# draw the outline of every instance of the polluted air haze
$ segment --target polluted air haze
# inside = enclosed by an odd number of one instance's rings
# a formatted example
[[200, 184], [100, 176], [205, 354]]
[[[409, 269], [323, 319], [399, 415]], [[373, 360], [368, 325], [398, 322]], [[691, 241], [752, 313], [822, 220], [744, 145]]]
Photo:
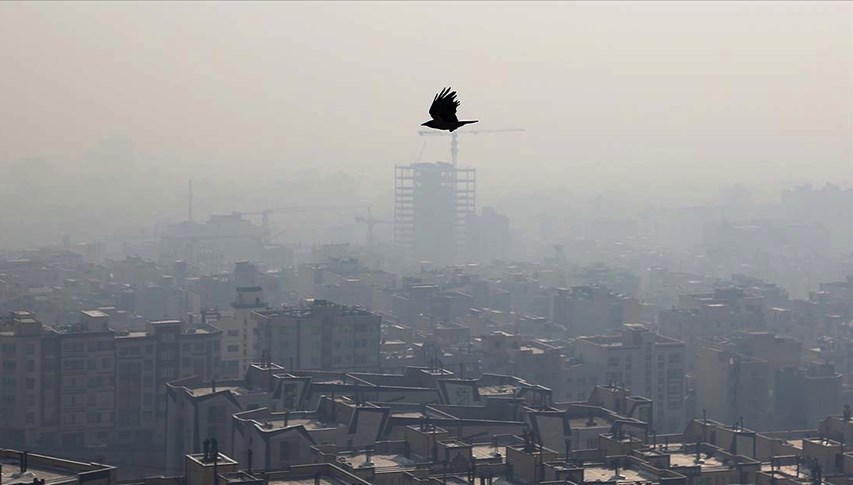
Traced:
[[424, 2], [328, 3], [4, 2], [0, 4], [0, 107], [1, 222], [5, 228], [1, 243], [13, 245], [56, 241], [63, 232], [80, 239], [187, 218], [187, 180], [194, 179], [195, 215], [310, 203], [364, 204], [387, 216], [392, 212], [393, 164], [449, 160], [449, 139], [417, 135], [433, 95], [448, 84], [460, 93], [461, 111], [479, 117], [478, 130], [525, 129], [460, 138], [459, 162], [478, 169], [478, 199], [513, 212], [516, 201], [530, 202], [531, 196], [573, 198], [604, 194], [646, 204], [689, 204], [705, 201], [727, 185], [743, 185], [768, 198], [796, 184], [850, 183], [853, 98], [853, 4], [846, 2], [642, 2], [538, 3]]

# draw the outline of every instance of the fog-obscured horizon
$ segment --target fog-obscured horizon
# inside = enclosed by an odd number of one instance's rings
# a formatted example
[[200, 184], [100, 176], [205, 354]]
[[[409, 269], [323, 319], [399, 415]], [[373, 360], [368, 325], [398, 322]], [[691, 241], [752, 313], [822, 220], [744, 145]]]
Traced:
[[804, 184], [850, 186], [853, 175], [853, 5], [847, 2], [437, 3], [270, 3], [80, 3], [0, 2], [0, 107], [0, 227], [0, 248], [57, 242], [63, 232], [80, 241], [187, 219], [188, 179], [193, 181], [194, 218], [201, 220], [211, 213], [258, 210], [269, 207], [335, 205], [354, 207], [339, 217], [349, 219], [369, 204], [375, 216], [392, 218], [394, 164], [449, 161], [449, 138], [418, 136], [434, 93], [451, 85], [461, 98], [460, 118], [481, 120], [473, 129], [522, 128], [526, 131], [459, 136], [459, 164], [477, 168], [478, 206], [494, 206], [518, 220], [541, 214], [553, 217], [596, 198], [611, 201], [610, 215], [630, 215], [646, 207], [714, 204], [720, 191], [736, 185], [750, 189], [757, 204], [778, 201], [780, 191]]

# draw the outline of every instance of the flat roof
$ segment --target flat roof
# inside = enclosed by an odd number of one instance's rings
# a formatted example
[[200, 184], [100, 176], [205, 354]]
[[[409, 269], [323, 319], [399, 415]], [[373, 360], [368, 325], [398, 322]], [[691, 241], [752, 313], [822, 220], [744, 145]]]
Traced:
[[615, 481], [618, 483], [630, 483], [656, 481], [660, 477], [634, 468], [628, 469], [619, 468], [619, 477], [614, 477], [614, 469], [598, 465], [600, 466], [584, 466], [583, 471], [583, 483], [596, 482], [608, 482]]
[[313, 477], [302, 479], [295, 479], [269, 480], [268, 484], [289, 485], [349, 485], [348, 481], [344, 481], [328, 475], [321, 475], [318, 480]]
[[0, 465], [2, 465], [2, 471], [0, 471], [0, 484], [20, 483], [19, 482], [31, 483], [34, 478], [45, 480], [46, 484], [61, 482], [71, 480], [76, 481], [78, 472], [69, 470], [63, 470], [59, 468], [52, 468], [33, 466], [28, 466], [28, 471], [23, 474], [19, 474], [19, 460], [16, 458], [8, 458], [0, 457]]
[[[413, 467], [420, 463], [429, 463], [429, 460], [415, 460], [408, 458], [401, 454], [396, 454], [390, 453], [388, 454], [370, 454], [370, 461], [375, 468], [392, 468]], [[359, 453], [354, 455], [345, 453], [338, 456], [337, 463], [341, 463], [341, 457], [353, 468], [358, 468], [366, 463], [368, 456], [364, 453]]]
[[[270, 429], [280, 429], [288, 427], [301, 426], [308, 430], [314, 430], [336, 428], [342, 428], [346, 425], [335, 423], [325, 423], [312, 418], [298, 417], [291, 417], [287, 419], [287, 425], [285, 425], [285, 420], [283, 416], [279, 417], [277, 415], [274, 419], [254, 420], [262, 425], [268, 423], [273, 427]], [[264, 429], [268, 430], [271, 428], [266, 428]]]
[[761, 463], [761, 472], [783, 477], [788, 480], [796, 482], [811, 484], [813, 482], [810, 471], [808, 466], [799, 466], [799, 476], [798, 474], [797, 465], [789, 465], [775, 466], [769, 463]]
[[490, 444], [478, 444], [472, 446], [472, 454], [475, 458], [480, 459], [496, 459], [495, 452], [500, 453], [502, 461], [506, 456], [506, 446], [501, 446], [495, 447]]
[[703, 470], [718, 469], [727, 469], [728, 467], [720, 460], [714, 456], [709, 457], [704, 453], [700, 453], [700, 463], [696, 463], [695, 458], [695, 452], [680, 451], [678, 452], [669, 452], [670, 458], [670, 466], [689, 467], [700, 465]]
[[508, 396], [512, 397], [515, 393], [515, 386], [507, 384], [508, 385], [498, 385], [482, 386], [478, 387], [479, 395], [500, 396]]
[[[210, 384], [191, 388], [186, 388], [192, 396], [197, 397], [209, 395], [215, 393]], [[246, 390], [240, 386], [230, 385], [216, 385], [215, 392], [225, 391], [229, 391], [236, 394], [245, 394]]]
[[569, 422], [571, 429], [609, 428], [613, 425], [614, 420], [610, 418], [597, 415], [592, 417], [595, 424], [591, 425], [588, 425], [589, 417], [582, 417], [570, 418]]

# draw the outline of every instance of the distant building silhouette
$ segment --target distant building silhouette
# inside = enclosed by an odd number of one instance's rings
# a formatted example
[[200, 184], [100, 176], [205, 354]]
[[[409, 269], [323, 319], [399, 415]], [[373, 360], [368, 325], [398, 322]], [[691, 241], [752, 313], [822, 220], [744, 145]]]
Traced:
[[395, 242], [403, 247], [413, 261], [429, 261], [436, 264], [454, 264], [465, 260], [470, 234], [468, 226], [476, 211], [476, 170], [469, 168], [458, 168], [446, 163], [418, 163], [395, 167]]

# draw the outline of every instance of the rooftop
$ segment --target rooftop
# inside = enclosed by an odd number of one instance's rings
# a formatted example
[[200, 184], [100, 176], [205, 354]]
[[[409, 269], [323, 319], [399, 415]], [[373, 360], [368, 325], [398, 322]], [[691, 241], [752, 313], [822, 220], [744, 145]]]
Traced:
[[337, 463], [345, 463], [353, 468], [357, 468], [371, 466], [378, 468], [394, 468], [413, 467], [420, 463], [429, 463], [423, 460], [419, 461], [404, 457], [404, 455], [391, 453], [387, 454], [370, 454], [369, 464], [367, 454], [363, 453], [355, 454], [343, 454], [338, 456]]
[[325, 475], [321, 475], [318, 480], [313, 477], [301, 479], [290, 479], [290, 478], [283, 480], [269, 480], [269, 485], [349, 485], [348, 481], [341, 480], [335, 477]]
[[59, 469], [53, 469], [29, 466], [28, 472], [20, 473], [19, 464], [19, 460], [0, 457], [0, 466], [2, 466], [2, 471], [0, 471], [0, 484], [23, 483], [30, 483], [34, 478], [45, 480], [46, 484], [56, 483], [70, 480], [76, 482], [77, 473], [72, 471], [67, 471]]
[[72, 483], [76, 484], [80, 473], [102, 470], [112, 470], [112, 466], [83, 463], [30, 453], [27, 460], [27, 471], [20, 473], [20, 452], [12, 450], [0, 449], [0, 484], [32, 483], [34, 479], [44, 480], [46, 484]]
[[703, 470], [718, 469], [725, 469], [729, 467], [717, 458], [712, 456], [708, 456], [704, 453], [700, 453], [700, 460], [697, 464], [695, 452], [681, 451], [676, 452], [670, 452], [670, 466], [675, 467], [690, 467], [700, 465]]
[[615, 476], [615, 471], [613, 468], [600, 466], [584, 466], [584, 483], [595, 482], [610, 482], [623, 483], [652, 482], [657, 480], [658, 476], [636, 469], [624, 469], [620, 468], [618, 471], [618, 476]]
[[613, 422], [613, 419], [600, 416], [594, 416], [591, 425], [590, 422], [589, 417], [578, 417], [569, 419], [569, 422], [571, 429], [580, 429], [598, 427], [610, 428]]
[[271, 429], [279, 429], [296, 426], [302, 426], [308, 430], [326, 429], [340, 427], [344, 427], [344, 424], [329, 423], [325, 423], [312, 418], [298, 417], [292, 417], [285, 420], [283, 416], [277, 416], [272, 419], [268, 419], [264, 421], [264, 425], [267, 423], [271, 425]]
[[495, 447], [490, 444], [480, 444], [472, 446], [472, 454], [475, 458], [480, 460], [491, 459], [495, 459], [498, 457], [494, 454], [496, 453], [500, 454], [501, 458], [506, 457], [506, 446], [501, 446]]
[[360, 307], [331, 304], [318, 304], [316, 302], [310, 306], [299, 307], [271, 310], [262, 310], [255, 313], [267, 318], [300, 319], [310, 318], [315, 314], [315, 310], [319, 308], [332, 308], [336, 307], [338, 310], [337, 314], [343, 316], [369, 316], [374, 314]]

